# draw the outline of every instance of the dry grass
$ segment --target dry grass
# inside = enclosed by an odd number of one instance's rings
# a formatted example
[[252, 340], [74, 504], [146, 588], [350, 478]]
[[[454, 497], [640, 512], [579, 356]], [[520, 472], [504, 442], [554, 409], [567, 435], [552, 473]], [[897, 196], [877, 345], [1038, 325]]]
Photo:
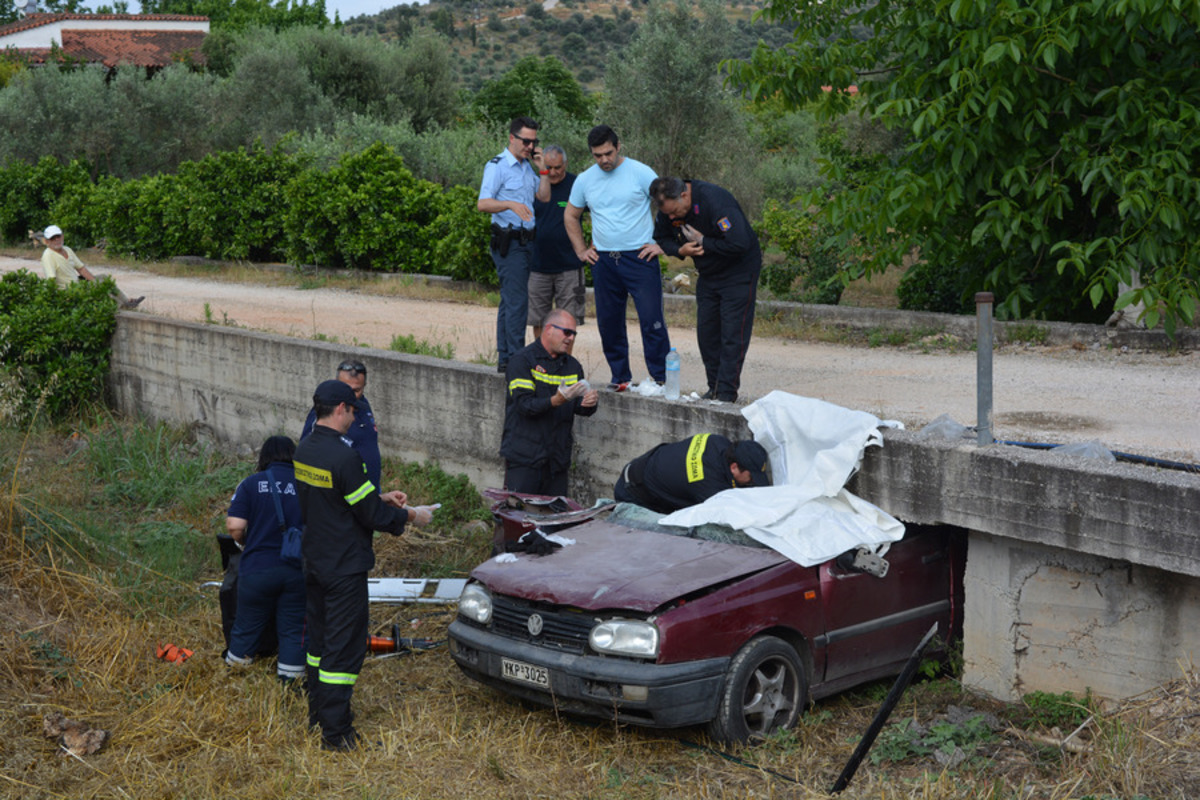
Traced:
[[[20, 484], [51, 476], [65, 449], [34, 440], [19, 467], [6, 455], [0, 509], [0, 798], [31, 798], [775, 798], [825, 798], [888, 687], [879, 684], [827, 700], [810, 709], [797, 729], [752, 749], [719, 754], [699, 729], [663, 732], [570, 720], [547, 710], [530, 710], [461, 676], [443, 647], [403, 656], [369, 657], [354, 695], [358, 730], [379, 746], [348, 754], [325, 753], [306, 725], [304, 697], [277, 684], [269, 661], [232, 674], [219, 658], [222, 645], [216, 590], [144, 573], [140, 595], [157, 592], [158, 603], [131, 600], [135, 591], [112, 580], [105, 564], [74, 555], [32, 518], [43, 506]], [[912, 686], [892, 718], [932, 722], [953, 705], [970, 705], [996, 714], [1010, 726], [953, 769], [941, 768], [931, 757], [864, 765], [843, 797], [876, 800], [986, 798], [1152, 798], [1170, 800], [1200, 797], [1200, 676], [1189, 667], [1172, 683], [1099, 714], [1066, 745], [1059, 745], [1071, 733], [1030, 727], [1027, 712], [966, 695], [953, 679], [928, 681]], [[473, 563], [487, 550], [488, 527], [469, 522], [463, 530], [379, 541], [381, 573], [410, 575], [422, 563]], [[386, 633], [398, 622], [407, 635], [444, 641], [452, 607], [374, 606], [372, 631]], [[42, 717], [54, 711], [109, 731], [112, 737], [98, 753], [80, 758], [61, 754], [55, 742], [42, 736]], [[166, 641], [195, 650], [193, 658], [178, 666], [155, 659], [155, 646]], [[63, 503], [95, 506], [97, 498], [81, 497]]]

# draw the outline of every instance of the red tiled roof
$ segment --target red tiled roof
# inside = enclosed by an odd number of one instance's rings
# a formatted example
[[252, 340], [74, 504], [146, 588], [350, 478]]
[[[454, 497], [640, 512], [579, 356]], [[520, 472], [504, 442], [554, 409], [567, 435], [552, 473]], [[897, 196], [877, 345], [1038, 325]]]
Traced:
[[183, 21], [192, 22], [209, 21], [206, 16], [163, 14], [85, 14], [65, 12], [61, 13], [42, 13], [29, 15], [20, 20], [0, 27], [0, 36], [20, 32], [56, 22], [79, 20], [118, 21]]
[[188, 53], [194, 61], [204, 61], [200, 51], [206, 35], [203, 31], [102, 30], [74, 30], [64, 29], [62, 33], [62, 50], [71, 56], [92, 63], [101, 63], [110, 68], [120, 64], [130, 64], [143, 67], [168, 65], [178, 60], [177, 55]]

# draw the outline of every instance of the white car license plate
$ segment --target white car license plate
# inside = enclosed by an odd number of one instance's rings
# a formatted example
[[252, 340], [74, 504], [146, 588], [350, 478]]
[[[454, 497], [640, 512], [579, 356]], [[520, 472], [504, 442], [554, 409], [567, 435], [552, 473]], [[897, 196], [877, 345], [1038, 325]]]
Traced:
[[544, 688], [549, 689], [549, 674], [547, 668], [505, 658], [501, 659], [503, 677], [509, 680], [527, 683]]

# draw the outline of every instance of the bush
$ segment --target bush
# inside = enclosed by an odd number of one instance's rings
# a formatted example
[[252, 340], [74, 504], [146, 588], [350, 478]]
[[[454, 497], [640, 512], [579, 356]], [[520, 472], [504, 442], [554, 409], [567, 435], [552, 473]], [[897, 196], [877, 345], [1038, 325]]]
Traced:
[[295, 263], [392, 271], [429, 272], [434, 264], [427, 228], [442, 211], [442, 191], [438, 185], [416, 179], [391, 148], [378, 143], [357, 154], [345, 157], [329, 172], [305, 171], [288, 185], [284, 226], [287, 257]]
[[844, 286], [840, 279], [841, 253], [829, 244], [829, 231], [806, 211], [791, 208], [771, 200], [764, 210], [759, 232], [764, 244], [773, 244], [783, 251], [784, 261], [777, 263], [765, 263], [760, 281], [776, 298], [807, 303], [838, 304]]
[[0, 276], [0, 364], [6, 374], [4, 378], [6, 407], [0, 409], [0, 416], [18, 423], [31, 417], [39, 399], [43, 399], [47, 412], [53, 419], [100, 395], [108, 368], [111, 338], [116, 326], [116, 301], [112, 295], [116, 287], [109, 278], [94, 282], [80, 281], [60, 291], [55, 283], [25, 270]]
[[25, 239], [29, 230], [41, 230], [50, 224], [61, 224], [51, 216], [51, 209], [63, 193], [78, 185], [90, 185], [87, 166], [76, 160], [64, 165], [54, 158], [46, 155], [34, 165], [19, 161], [9, 162], [0, 172], [0, 195], [3, 199], [0, 209], [0, 236], [7, 241]]
[[455, 186], [446, 191], [443, 200], [443, 210], [430, 229], [429, 236], [434, 240], [433, 257], [439, 273], [461, 280], [469, 280], [493, 286], [498, 284], [495, 268], [488, 249], [490, 216], [476, 210], [477, 192], [465, 186]]
[[970, 280], [969, 272], [962, 265], [922, 259], [915, 263], [906, 270], [897, 287], [897, 295], [900, 309], [908, 310], [931, 311], [959, 314], [971, 313], [973, 309], [969, 297], [971, 293], [968, 285]]

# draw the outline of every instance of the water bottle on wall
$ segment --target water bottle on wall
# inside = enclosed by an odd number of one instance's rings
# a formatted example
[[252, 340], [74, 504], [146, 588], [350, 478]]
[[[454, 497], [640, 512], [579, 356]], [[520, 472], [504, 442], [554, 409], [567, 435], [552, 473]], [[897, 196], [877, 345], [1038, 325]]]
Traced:
[[670, 351], [666, 357], [665, 362], [665, 383], [664, 394], [667, 399], [672, 400], [677, 400], [680, 396], [680, 357], [675, 348], [671, 347]]

